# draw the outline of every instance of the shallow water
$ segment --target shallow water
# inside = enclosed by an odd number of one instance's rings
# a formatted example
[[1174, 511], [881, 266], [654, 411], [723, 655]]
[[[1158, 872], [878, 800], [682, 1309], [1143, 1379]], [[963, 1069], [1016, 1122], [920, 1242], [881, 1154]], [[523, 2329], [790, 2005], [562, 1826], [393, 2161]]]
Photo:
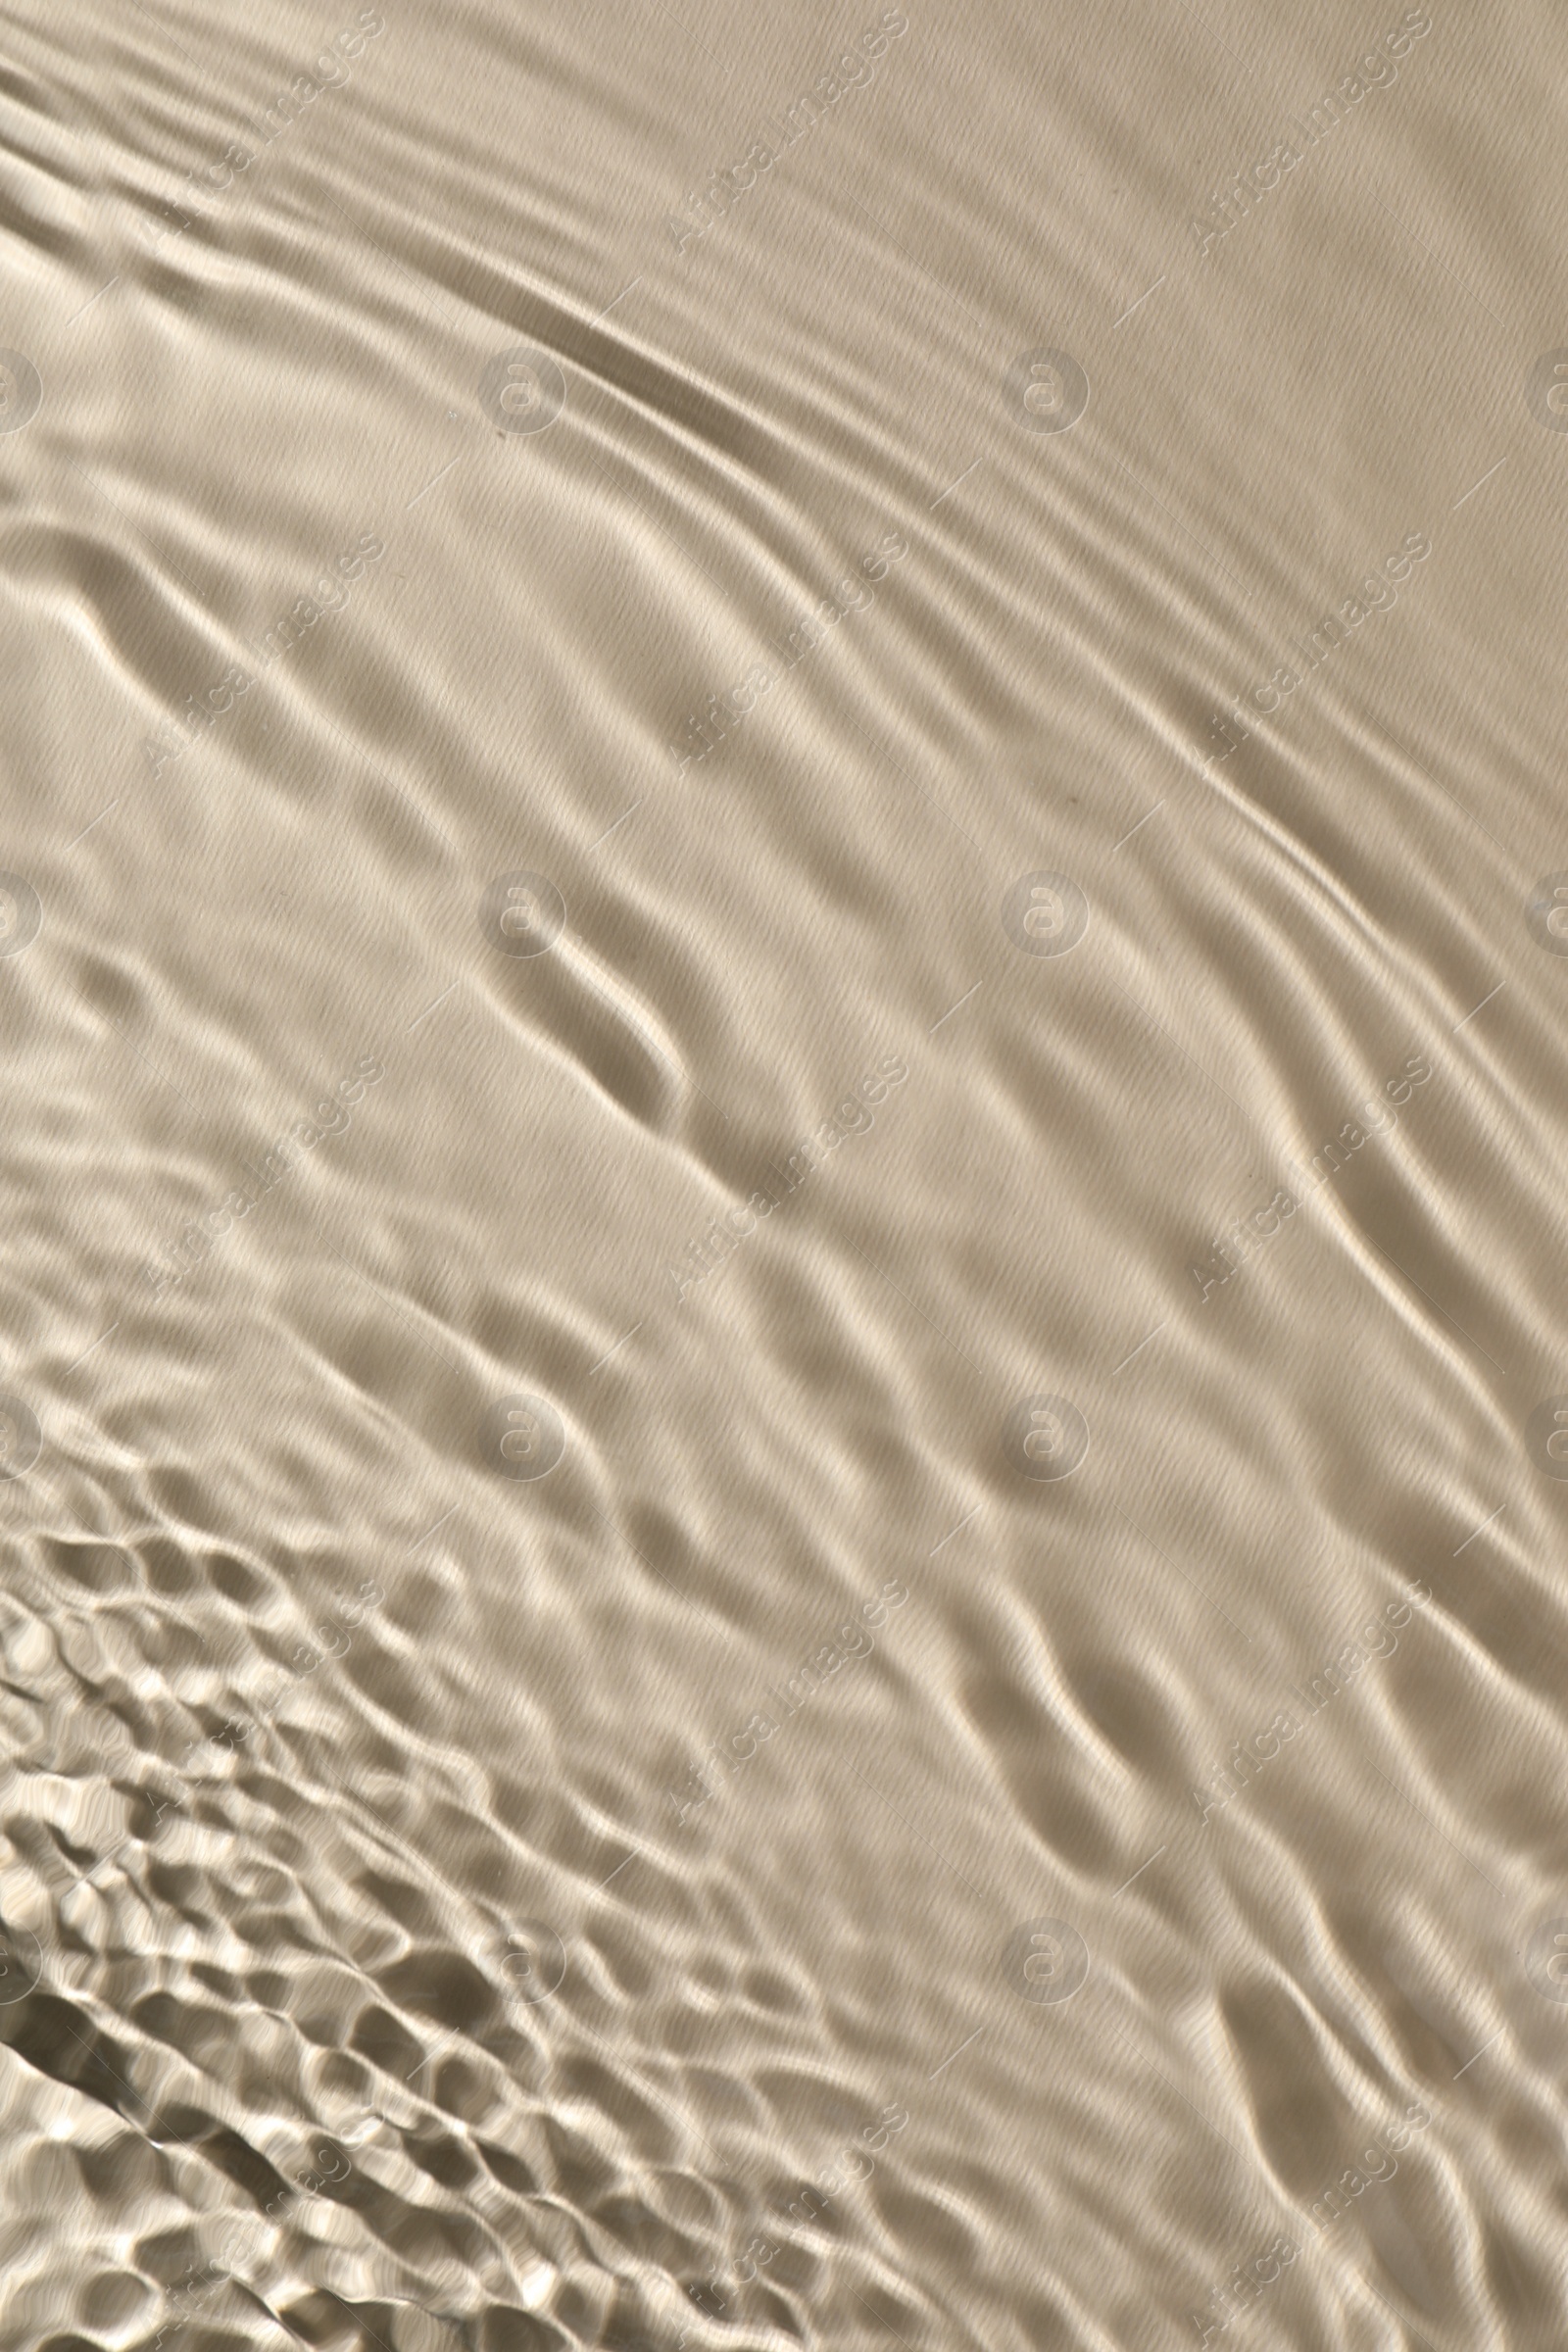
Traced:
[[1567, 2244], [1568, 1901], [1561, 1057], [1568, 908], [1556, 666], [1568, 414], [1556, 24], [1531, 0], [1486, 15], [1324, 6], [1291, 28], [1247, 4], [746, 13], [707, 0], [536, 9], [74, 4], [8, 11], [0, 56], [0, 654], [8, 683], [0, 939], [7, 1201], [0, 1415], [0, 2160], [4, 2347], [1556, 2347]]

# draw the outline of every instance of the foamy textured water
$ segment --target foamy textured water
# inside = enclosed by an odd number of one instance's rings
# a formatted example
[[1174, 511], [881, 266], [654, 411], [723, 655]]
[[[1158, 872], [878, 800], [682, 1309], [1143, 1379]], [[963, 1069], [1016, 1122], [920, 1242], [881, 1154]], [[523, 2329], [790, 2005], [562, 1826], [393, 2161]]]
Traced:
[[1560, 24], [1535, 0], [1484, 13], [1326, 5], [1287, 27], [1255, 6], [739, 11], [713, 0], [520, 10], [74, 3], [9, 12], [0, 62], [0, 608], [7, 712], [0, 972], [5, 1055], [0, 2190], [5, 2347], [750, 2348], [1557, 2347], [1563, 2310], [1568, 1920], [1561, 1052], [1568, 925], [1557, 655], [1568, 416]]

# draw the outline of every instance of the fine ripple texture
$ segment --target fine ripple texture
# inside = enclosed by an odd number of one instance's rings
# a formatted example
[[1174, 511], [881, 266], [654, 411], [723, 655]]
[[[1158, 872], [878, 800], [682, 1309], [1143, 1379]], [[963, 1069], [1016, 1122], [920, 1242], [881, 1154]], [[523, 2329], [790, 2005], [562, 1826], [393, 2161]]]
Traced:
[[1568, 899], [1558, 670], [1568, 443], [1560, 25], [1541, 0], [1487, 11], [978, 5], [749, 12], [723, 0], [218, 7], [213, 0], [26, 0], [0, 19], [0, 2352], [1161, 2352], [1172, 2344], [1557, 2352], [1568, 2265], [1568, 1639], [1562, 1117]]

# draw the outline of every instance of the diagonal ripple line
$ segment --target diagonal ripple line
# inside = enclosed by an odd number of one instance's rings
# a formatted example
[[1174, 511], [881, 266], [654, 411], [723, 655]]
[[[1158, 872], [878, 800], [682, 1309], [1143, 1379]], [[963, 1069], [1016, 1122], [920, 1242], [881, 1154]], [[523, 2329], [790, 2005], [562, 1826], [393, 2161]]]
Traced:
[[948, 484], [947, 488], [931, 501], [928, 511], [932, 511], [956, 489], [984, 461], [977, 458], [960, 475]]
[[986, 2027], [978, 2028], [928, 2075], [927, 2080], [934, 2081], [958, 2056], [986, 2032]]
[[1453, 2076], [1451, 2080], [1456, 2081], [1483, 2055], [1506, 2033], [1507, 2027], [1499, 2029]]
[[968, 1525], [984, 1506], [979, 1504], [943, 1537], [927, 1556], [933, 1556], [964, 1527]]
[[1142, 816], [1113, 846], [1112, 855], [1127, 841], [1131, 839], [1165, 804], [1163, 799]]
[[1133, 315], [1158, 286], [1166, 282], [1166, 274], [1162, 273], [1160, 277], [1123, 313], [1113, 323], [1112, 331]]
[[1499, 984], [1454, 1026], [1449, 1034], [1455, 1034], [1462, 1028], [1499, 993], [1508, 984], [1504, 981]]
[[1455, 1558], [1475, 1541], [1480, 1534], [1507, 1509], [1507, 1504], [1498, 1507], [1485, 1520], [1458, 1545], [1450, 1556]]
[[1118, 1894], [1131, 1885], [1163, 1853], [1168, 1849], [1166, 1844], [1162, 1844], [1119, 1886], [1113, 1890], [1113, 1894]]
[[1449, 512], [1455, 512], [1506, 464], [1506, 459], [1501, 459], [1454, 503]]
[[1168, 1318], [1159, 1325], [1153, 1328], [1113, 1369], [1111, 1377], [1115, 1377], [1129, 1363], [1162, 1331], [1167, 1328], [1170, 1319]]
[[983, 982], [978, 982], [928, 1029], [928, 1035], [934, 1035], [938, 1029], [969, 1001], [972, 996], [983, 986]]

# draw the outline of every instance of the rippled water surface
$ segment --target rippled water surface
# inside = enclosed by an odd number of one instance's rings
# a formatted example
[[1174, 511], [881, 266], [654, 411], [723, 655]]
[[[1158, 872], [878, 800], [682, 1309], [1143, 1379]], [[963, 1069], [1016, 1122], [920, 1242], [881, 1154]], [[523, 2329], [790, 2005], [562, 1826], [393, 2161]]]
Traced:
[[0, 2350], [748, 2351], [1161, 2352], [1169, 2344], [1556, 2352], [1568, 2264], [1568, 1593], [1563, 1111], [1568, 904], [1560, 660], [1568, 437], [1562, 24], [1548, 7], [1165, 5], [559, 3], [80, 0], [6, 10], [0, 45], [0, 1023], [5, 1188], [0, 1382]]

